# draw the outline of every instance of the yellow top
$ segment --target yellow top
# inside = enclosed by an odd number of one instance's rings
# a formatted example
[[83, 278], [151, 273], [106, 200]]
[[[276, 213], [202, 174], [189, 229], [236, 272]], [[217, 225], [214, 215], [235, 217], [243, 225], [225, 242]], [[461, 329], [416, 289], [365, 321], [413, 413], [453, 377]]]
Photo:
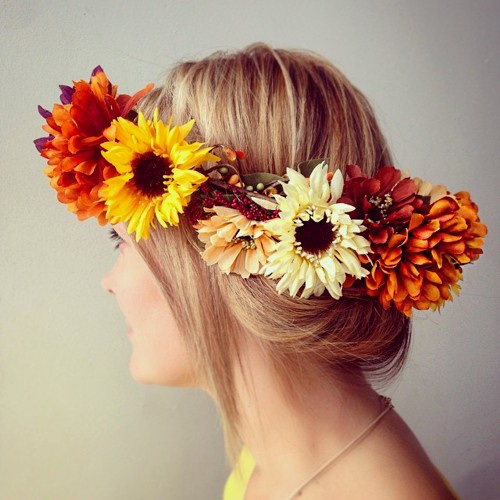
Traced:
[[254, 468], [255, 464], [254, 458], [246, 447], [243, 448], [239, 457], [237, 466], [233, 469], [226, 482], [223, 496], [223, 500], [243, 500], [245, 495], [246, 487]]
[[[247, 448], [244, 446], [239, 457], [237, 466], [233, 470], [229, 476], [224, 487], [223, 500], [244, 500], [247, 485], [251, 475], [255, 466], [255, 460]], [[451, 494], [458, 500], [459, 498], [450, 485], [446, 478], [441, 474], [440, 474]]]

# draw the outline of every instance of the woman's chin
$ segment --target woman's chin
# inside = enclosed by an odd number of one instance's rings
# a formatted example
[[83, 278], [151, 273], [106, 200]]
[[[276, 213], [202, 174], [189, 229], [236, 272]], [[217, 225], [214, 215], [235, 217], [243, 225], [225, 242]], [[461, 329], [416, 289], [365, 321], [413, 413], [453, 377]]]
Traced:
[[150, 366], [145, 366], [135, 361], [133, 356], [132, 356], [129, 363], [129, 369], [131, 377], [135, 382], [146, 385], [160, 385], [172, 387], [194, 387], [198, 386], [192, 373], [185, 371], [168, 372], [168, 370], [164, 370], [160, 373], [155, 373]]
[[150, 384], [154, 383], [143, 369], [134, 362], [132, 357], [129, 363], [129, 371], [131, 376], [133, 380], [141, 384]]

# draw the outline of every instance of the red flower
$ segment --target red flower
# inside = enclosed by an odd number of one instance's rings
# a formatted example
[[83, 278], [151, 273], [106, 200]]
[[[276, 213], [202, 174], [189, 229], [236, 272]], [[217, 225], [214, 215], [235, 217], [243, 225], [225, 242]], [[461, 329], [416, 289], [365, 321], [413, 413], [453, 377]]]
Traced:
[[101, 143], [107, 140], [104, 135], [115, 118], [127, 115], [140, 98], [152, 89], [151, 84], [133, 96], [117, 95], [117, 87], [110, 83], [102, 68], [96, 67], [89, 82], [84, 81], [74, 82], [73, 88], [62, 86], [61, 104], [55, 104], [51, 113], [40, 107], [40, 112], [47, 121], [43, 128], [49, 135], [46, 140], [38, 139], [35, 143], [42, 156], [48, 159], [48, 165], [45, 172], [50, 179], [50, 184], [57, 191], [59, 201], [66, 204], [69, 210], [77, 214], [80, 220], [95, 216], [103, 226], [106, 222], [105, 216], [106, 208], [98, 195], [104, 180], [114, 177], [117, 173], [114, 167], [104, 160], [101, 154]]
[[401, 171], [391, 166], [386, 166], [379, 169], [374, 178], [369, 178], [357, 165], [347, 165], [347, 179], [344, 185], [343, 196], [337, 201], [353, 205], [357, 209], [349, 215], [353, 218], [359, 218], [363, 220], [367, 230], [365, 236], [375, 245], [386, 245], [392, 235], [407, 224], [413, 212], [423, 204], [421, 198], [417, 197], [417, 187], [411, 179], [402, 177]]

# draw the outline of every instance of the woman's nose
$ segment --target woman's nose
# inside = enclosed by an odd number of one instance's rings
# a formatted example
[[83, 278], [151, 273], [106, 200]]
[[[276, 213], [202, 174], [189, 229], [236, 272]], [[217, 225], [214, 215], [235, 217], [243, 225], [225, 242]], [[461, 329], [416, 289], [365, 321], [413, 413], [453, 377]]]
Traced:
[[112, 278], [111, 280], [112, 271], [108, 271], [103, 277], [101, 280], [101, 285], [103, 289], [109, 293], [114, 294], [114, 290], [112, 286]]

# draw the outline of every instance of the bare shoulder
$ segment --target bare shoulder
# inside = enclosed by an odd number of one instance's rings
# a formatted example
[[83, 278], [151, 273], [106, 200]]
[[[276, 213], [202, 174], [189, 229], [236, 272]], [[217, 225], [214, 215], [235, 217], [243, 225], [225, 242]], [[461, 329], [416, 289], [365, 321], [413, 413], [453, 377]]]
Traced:
[[404, 422], [395, 412], [391, 412], [379, 425], [374, 432], [338, 465], [335, 483], [341, 477], [339, 469], [344, 469], [346, 481], [342, 480], [336, 487], [342, 486], [347, 498], [353, 499], [390, 500], [444, 500], [457, 498], [450, 490], [445, 481], [433, 464], [412, 432]]

